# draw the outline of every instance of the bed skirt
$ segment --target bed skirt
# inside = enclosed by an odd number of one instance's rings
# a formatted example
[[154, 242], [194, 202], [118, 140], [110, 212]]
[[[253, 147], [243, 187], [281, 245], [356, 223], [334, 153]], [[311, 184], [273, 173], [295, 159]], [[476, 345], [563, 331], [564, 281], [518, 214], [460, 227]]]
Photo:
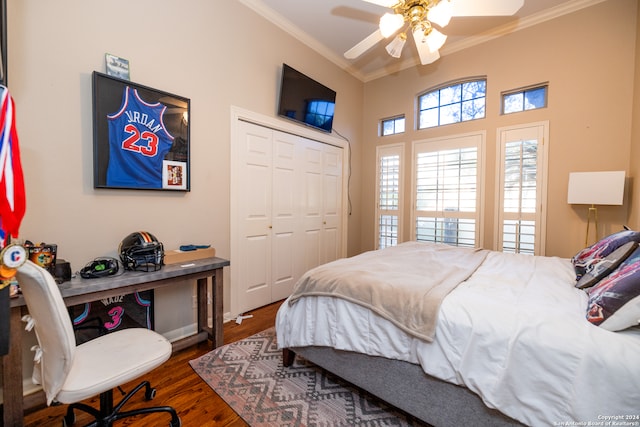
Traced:
[[478, 396], [466, 388], [437, 379], [425, 373], [420, 366], [407, 362], [334, 349], [329, 347], [296, 347], [289, 350], [396, 407], [436, 427], [470, 425], [513, 426], [523, 426], [519, 422], [508, 417], [496, 410], [486, 407]]

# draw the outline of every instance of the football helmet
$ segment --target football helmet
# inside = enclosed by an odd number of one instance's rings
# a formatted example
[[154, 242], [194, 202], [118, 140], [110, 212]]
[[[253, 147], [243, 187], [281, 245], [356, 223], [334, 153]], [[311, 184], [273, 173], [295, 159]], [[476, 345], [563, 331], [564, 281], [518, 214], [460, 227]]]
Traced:
[[119, 251], [121, 262], [126, 270], [145, 271], [155, 271], [160, 270], [163, 264], [164, 254], [163, 244], [157, 240], [155, 236], [148, 232], [142, 231], [138, 231], [130, 234], [123, 239], [119, 246]]

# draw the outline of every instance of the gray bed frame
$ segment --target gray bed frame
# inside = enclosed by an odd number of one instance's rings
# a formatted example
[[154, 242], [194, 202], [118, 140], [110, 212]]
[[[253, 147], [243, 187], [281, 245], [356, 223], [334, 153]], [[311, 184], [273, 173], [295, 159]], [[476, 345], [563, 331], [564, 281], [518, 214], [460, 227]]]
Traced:
[[327, 347], [296, 347], [283, 350], [283, 361], [285, 366], [291, 366], [296, 354], [317, 365], [390, 404], [427, 423], [437, 427], [452, 426], [523, 426], [519, 422], [508, 417], [496, 410], [488, 408], [476, 394], [464, 387], [445, 382], [426, 374], [419, 365], [402, 361], [370, 356], [358, 353], [337, 350]]

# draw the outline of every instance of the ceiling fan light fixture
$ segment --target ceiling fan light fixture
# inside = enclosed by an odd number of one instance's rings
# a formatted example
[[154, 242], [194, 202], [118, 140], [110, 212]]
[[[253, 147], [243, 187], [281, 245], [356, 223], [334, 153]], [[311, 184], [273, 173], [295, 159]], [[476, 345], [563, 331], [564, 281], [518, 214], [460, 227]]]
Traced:
[[424, 65], [430, 64], [434, 62], [440, 58], [439, 50], [433, 51], [433, 52], [429, 50], [427, 45], [421, 43], [419, 46], [416, 42], [416, 45], [420, 59], [421, 64]]
[[434, 28], [433, 27], [424, 40], [429, 47], [429, 50], [432, 52], [438, 51], [444, 44], [447, 38], [447, 36], [443, 34]]
[[385, 13], [380, 19], [379, 27], [380, 31], [384, 38], [388, 38], [400, 29], [404, 24], [404, 17], [399, 14]]
[[406, 33], [401, 33], [394, 38], [386, 47], [386, 49], [390, 56], [396, 58], [400, 57], [405, 44], [407, 39]]
[[367, 2], [375, 4], [391, 9], [394, 13], [387, 13], [381, 17], [378, 29], [344, 53], [345, 58], [354, 59], [366, 52], [379, 42], [394, 35], [402, 29], [401, 33], [392, 40], [386, 47], [387, 52], [392, 56], [398, 58], [401, 54], [407, 37], [406, 33], [411, 30], [422, 65], [429, 64], [440, 58], [439, 50], [447, 40], [447, 36], [434, 29], [433, 25], [443, 29], [450, 22], [451, 17], [482, 16], [512, 16], [524, 5], [524, 0], [362, 0]]
[[443, 28], [449, 23], [453, 13], [453, 0], [440, 0], [437, 4], [428, 11], [428, 20], [438, 25], [439, 27]]
[[[438, 49], [433, 49], [429, 42], [431, 34], [435, 31], [438, 31], [431, 28], [425, 28], [425, 26], [418, 25], [413, 28], [413, 37], [420, 59], [421, 65], [426, 65], [436, 61], [440, 57]], [[441, 35], [443, 34], [437, 32]]]

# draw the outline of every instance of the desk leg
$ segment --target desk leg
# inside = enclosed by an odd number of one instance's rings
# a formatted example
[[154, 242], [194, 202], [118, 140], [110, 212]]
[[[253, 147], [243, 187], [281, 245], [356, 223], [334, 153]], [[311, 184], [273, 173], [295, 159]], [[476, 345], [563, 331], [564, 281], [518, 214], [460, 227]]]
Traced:
[[22, 371], [22, 332], [21, 311], [21, 307], [12, 307], [10, 314], [10, 339], [9, 354], [2, 357], [3, 410], [3, 426], [16, 426], [21, 427], [23, 424], [23, 394]]
[[[213, 348], [217, 348], [223, 344], [223, 269], [216, 269], [212, 278], [211, 313], [209, 313], [208, 306], [207, 278], [198, 279], [197, 284], [197, 296], [198, 306], [197, 311], [198, 333], [206, 331], [213, 344]], [[213, 324], [213, 328], [208, 328], [208, 320], [209, 314], [211, 314]]]
[[202, 339], [209, 339], [213, 340], [213, 334], [212, 330], [208, 326], [208, 315], [207, 282], [208, 284], [207, 278], [197, 279], [197, 334], [200, 334], [202, 332], [206, 332], [206, 338]]
[[215, 276], [213, 277], [212, 290], [212, 306], [213, 314], [212, 312], [213, 326], [213, 347], [216, 348], [224, 344], [223, 331], [223, 269], [220, 268], [215, 271]]

